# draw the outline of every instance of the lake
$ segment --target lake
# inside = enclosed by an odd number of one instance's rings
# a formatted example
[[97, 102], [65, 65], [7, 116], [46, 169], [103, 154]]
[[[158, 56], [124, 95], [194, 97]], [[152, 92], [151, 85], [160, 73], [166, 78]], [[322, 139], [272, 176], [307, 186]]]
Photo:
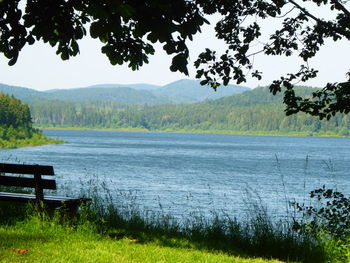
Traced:
[[[152, 132], [79, 131], [75, 130], [44, 130], [46, 135], [69, 142], [68, 144], [0, 150], [0, 158], [2, 162], [16, 162], [32, 164], [53, 165], [57, 176], [59, 194], [79, 195], [80, 190], [99, 186], [106, 181], [110, 192], [121, 203], [134, 202], [145, 210], [158, 211], [180, 217], [195, 212], [207, 214], [214, 210], [241, 217], [247, 210], [251, 200], [261, 200], [272, 213], [280, 214], [285, 211], [286, 199], [307, 202], [310, 191], [323, 185], [338, 189], [346, 194], [350, 194], [350, 138], [279, 137], [212, 134], [195, 134]], [[101, 196], [106, 192], [102, 189], [98, 189]]]

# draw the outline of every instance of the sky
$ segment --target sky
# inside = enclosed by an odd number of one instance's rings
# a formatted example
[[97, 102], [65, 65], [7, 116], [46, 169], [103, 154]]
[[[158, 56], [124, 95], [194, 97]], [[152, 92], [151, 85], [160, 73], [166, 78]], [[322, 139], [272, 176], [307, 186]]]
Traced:
[[[90, 85], [111, 83], [112, 84], [122, 84], [145, 83], [159, 85], [164, 85], [183, 78], [195, 79], [195, 70], [193, 63], [199, 54], [207, 47], [223, 51], [225, 47], [223, 43], [216, 39], [213, 26], [204, 26], [201, 34], [195, 36], [194, 40], [188, 43], [190, 51], [190, 59], [189, 66], [190, 76], [188, 77], [180, 73], [170, 72], [171, 56], [166, 55], [159, 43], [155, 46], [156, 54], [150, 57], [150, 63], [145, 65], [139, 71], [133, 71], [125, 65], [121, 66], [112, 66], [106, 56], [100, 52], [101, 45], [98, 40], [87, 38], [80, 41], [80, 54], [67, 61], [63, 61], [55, 53], [55, 49], [46, 44], [40, 42], [30, 46], [26, 46], [22, 51], [17, 62], [14, 66], [8, 66], [8, 60], [0, 53], [0, 83], [30, 88], [38, 90], [63, 89], [85, 87]], [[349, 59], [350, 41], [336, 42], [328, 41], [321, 49], [316, 58], [311, 60], [309, 66], [317, 68], [320, 72], [318, 78], [307, 83], [308, 86], [321, 87], [328, 82], [340, 82], [345, 81], [345, 74], [350, 70]], [[267, 85], [284, 74], [297, 71], [301, 61], [299, 57], [275, 57], [258, 54], [254, 60], [254, 66], [264, 73], [262, 81], [250, 79], [245, 83], [239, 84], [251, 88]], [[265, 27], [269, 28], [271, 21], [266, 21]], [[216, 18], [211, 19], [212, 25]]]

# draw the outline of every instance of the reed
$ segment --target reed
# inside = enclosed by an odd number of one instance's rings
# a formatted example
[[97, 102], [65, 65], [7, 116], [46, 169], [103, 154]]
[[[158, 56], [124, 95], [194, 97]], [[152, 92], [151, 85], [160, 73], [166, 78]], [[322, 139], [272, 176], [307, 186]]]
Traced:
[[[137, 240], [137, 244], [154, 245], [164, 248], [181, 249], [213, 253], [234, 258], [251, 258], [260, 257], [291, 262], [348, 262], [350, 253], [349, 245], [350, 241], [347, 234], [340, 242], [332, 232], [326, 231], [321, 223], [314, 231], [310, 231], [310, 221], [307, 217], [308, 213], [301, 213], [301, 217], [295, 218], [293, 213], [288, 213], [288, 217], [277, 219], [270, 214], [259, 197], [254, 193], [248, 191], [246, 202], [249, 209], [246, 216], [239, 218], [224, 213], [212, 212], [210, 216], [197, 212], [188, 217], [179, 219], [161, 212], [154, 212], [146, 210], [139, 206], [136, 201], [137, 196], [134, 192], [122, 193], [112, 193], [103, 182], [90, 181], [82, 194], [93, 198], [93, 202], [86, 206], [80, 208], [79, 215], [73, 218], [66, 216], [64, 211], [57, 211], [53, 217], [45, 214], [37, 215], [29, 205], [19, 209], [15, 206], [0, 204], [0, 231], [6, 232], [12, 225], [17, 232], [19, 224], [24, 229], [31, 229], [31, 224], [37, 230], [40, 221], [46, 226], [43, 231], [47, 231], [46, 239], [50, 239], [55, 232], [65, 235], [76, 235], [80, 237], [97, 239], [128, 240]], [[295, 228], [297, 222], [302, 228]], [[317, 193], [323, 193], [320, 189]], [[304, 208], [299, 211], [305, 212]]]

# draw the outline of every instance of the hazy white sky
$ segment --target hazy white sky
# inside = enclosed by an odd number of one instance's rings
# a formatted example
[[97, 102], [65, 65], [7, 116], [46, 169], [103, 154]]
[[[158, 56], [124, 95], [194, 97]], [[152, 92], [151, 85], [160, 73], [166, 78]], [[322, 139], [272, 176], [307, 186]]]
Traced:
[[[166, 55], [159, 44], [157, 48], [156, 55], [150, 58], [150, 63], [144, 66], [138, 71], [133, 71], [126, 66], [111, 66], [106, 56], [101, 54], [99, 41], [91, 39], [85, 39], [80, 42], [80, 55], [67, 61], [62, 61], [59, 56], [55, 55], [55, 50], [48, 45], [40, 43], [25, 47], [21, 53], [17, 63], [11, 67], [7, 65], [8, 61], [4, 56], [0, 54], [0, 83], [26, 87], [41, 90], [74, 88], [105, 83], [118, 83], [122, 84], [135, 83], [145, 83], [163, 85], [182, 78], [187, 78], [183, 74], [171, 72], [169, 68], [171, 61], [171, 57]], [[319, 77], [306, 84], [313, 86], [321, 86], [329, 82], [340, 82], [345, 80], [345, 73], [350, 70], [349, 59], [350, 42], [337, 43], [329, 42], [322, 48], [317, 57], [311, 61], [310, 66], [317, 68], [320, 72]], [[289, 58], [258, 55], [255, 59], [255, 66], [264, 73], [263, 80], [259, 82], [250, 79], [247, 83], [240, 84], [253, 88], [259, 85], [268, 85], [273, 80], [286, 73], [298, 70], [301, 60], [295, 57]], [[223, 50], [224, 45], [215, 38], [214, 30], [209, 26], [204, 26], [202, 35], [197, 35], [193, 42], [189, 43], [191, 53], [190, 70], [190, 78], [195, 79], [195, 70], [193, 64], [198, 54], [208, 47]], [[268, 27], [270, 21], [266, 21]]]

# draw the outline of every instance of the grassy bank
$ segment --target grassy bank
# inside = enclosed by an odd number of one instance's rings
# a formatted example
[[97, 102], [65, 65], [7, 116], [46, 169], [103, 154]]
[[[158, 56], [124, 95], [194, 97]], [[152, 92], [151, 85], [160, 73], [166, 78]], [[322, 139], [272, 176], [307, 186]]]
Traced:
[[152, 130], [144, 128], [104, 128], [96, 127], [98, 128], [90, 127], [62, 127], [38, 126], [37, 128], [41, 129], [56, 130], [85, 130], [108, 131], [116, 131], [139, 132], [162, 132], [185, 133], [191, 133], [214, 134], [221, 134], [244, 135], [267, 136], [280, 136], [303, 137], [337, 137], [341, 138], [346, 137], [350, 136], [342, 136], [334, 132], [312, 132], [314, 133], [308, 132], [292, 132], [270, 131], [243, 131], [221, 130], [209, 130], [187, 129], [158, 129]]
[[49, 144], [61, 144], [65, 142], [63, 141], [58, 139], [50, 138], [46, 137], [43, 133], [39, 132], [41, 133], [33, 133], [31, 137], [29, 138], [21, 139], [17, 139], [13, 138], [8, 140], [0, 139], [0, 149], [5, 149], [21, 147], [27, 147], [44, 145]]
[[324, 263], [348, 263], [350, 259], [350, 200], [339, 193], [323, 187], [312, 192], [307, 206], [301, 205], [294, 206], [301, 214], [296, 217], [288, 213], [289, 217], [278, 220], [270, 215], [260, 202], [247, 199], [253, 209], [239, 219], [226, 214], [220, 214], [213, 212], [210, 216], [199, 213], [180, 219], [164, 214], [141, 209], [126, 195], [120, 195], [115, 201], [111, 192], [102, 185], [94, 183], [90, 192], [80, 193], [94, 198], [92, 203], [81, 208], [78, 215], [74, 217], [69, 216], [60, 210], [54, 215], [38, 214], [32, 207], [0, 202], [0, 262], [190, 262], [221, 262], [266, 263], [289, 262]]
[[190, 262], [226, 262], [259, 263], [296, 262], [308, 262], [317, 263], [326, 262], [327, 256], [323, 247], [319, 245], [313, 237], [293, 231], [290, 223], [285, 221], [273, 222], [265, 213], [256, 213], [245, 221], [238, 221], [234, 218], [217, 216], [209, 218], [200, 215], [181, 222], [171, 217], [160, 214], [153, 214], [145, 211], [137, 210], [129, 206], [125, 210], [115, 203], [95, 198], [90, 205], [80, 210], [79, 216], [69, 220], [62, 214], [56, 214], [53, 218], [42, 214], [38, 215], [30, 208], [19, 209], [18, 205], [0, 204], [0, 262]]
[[146, 242], [129, 235], [112, 236], [97, 234], [91, 226], [87, 225], [82, 225], [74, 228], [32, 218], [28, 220], [11, 226], [0, 226], [0, 262], [34, 262], [38, 263], [57, 262], [99, 262], [103, 263], [112, 262], [138, 262], [142, 263], [147, 262], [184, 262], [188, 263], [195, 262], [219, 262], [252, 263], [276, 263], [282, 261], [231, 255], [222, 252], [203, 250], [198, 248], [188, 240], [178, 238], [166, 239], [160, 239]]

